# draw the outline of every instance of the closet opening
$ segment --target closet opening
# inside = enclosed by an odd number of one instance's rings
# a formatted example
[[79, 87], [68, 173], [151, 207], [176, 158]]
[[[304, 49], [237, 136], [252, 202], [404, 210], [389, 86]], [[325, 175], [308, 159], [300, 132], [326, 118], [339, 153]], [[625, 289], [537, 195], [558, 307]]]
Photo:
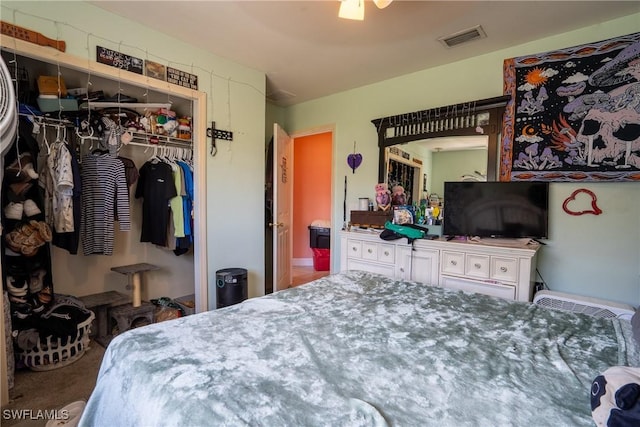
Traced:
[[[21, 136], [17, 145], [7, 152], [2, 194], [2, 281], [7, 284], [7, 276], [22, 274], [6, 257], [20, 258], [20, 265], [29, 265], [36, 259], [22, 238], [11, 241], [12, 246], [7, 248], [6, 234], [25, 224], [47, 224], [53, 235], [42, 232], [37, 242], [38, 266], [33, 276], [34, 289], [29, 288], [30, 273], [26, 282], [26, 296], [37, 299], [24, 302], [46, 307], [44, 288], [49, 287], [53, 301], [59, 294], [79, 298], [90, 295], [116, 292], [127, 295], [132, 303], [135, 295], [126, 277], [113, 268], [147, 263], [156, 267], [144, 273], [140, 297], [145, 302], [163, 297], [194, 303], [189, 314], [209, 310], [206, 248], [205, 181], [206, 137], [206, 94], [21, 41], [2, 37], [2, 57], [16, 81]], [[111, 164], [118, 159], [124, 166], [125, 191], [112, 193], [116, 200], [100, 204], [105, 212], [115, 212], [117, 220], [112, 225], [103, 214], [83, 212], [84, 221], [72, 221], [74, 231], [81, 227], [76, 244], [62, 243], [56, 236], [65, 234], [49, 216], [54, 207], [46, 208], [46, 188], [39, 183], [49, 172], [49, 156], [62, 147], [76, 158], [80, 184], [86, 184], [75, 200], [87, 207], [82, 197], [91, 198], [92, 187], [121, 180], [112, 173]], [[150, 233], [149, 211], [153, 222], [161, 215], [157, 208], [148, 209], [145, 203], [160, 197], [180, 205], [170, 212], [164, 237], [158, 237], [159, 225]], [[145, 182], [167, 180], [146, 170], [161, 164], [166, 171], [181, 173], [180, 188], [176, 181], [152, 190], [137, 188]], [[104, 241], [89, 243], [83, 237], [87, 227], [103, 229], [113, 226], [113, 230]], [[164, 114], [164, 120], [185, 119], [175, 133], [145, 127], [162, 124], [157, 114]], [[11, 285], [16, 305], [22, 302], [22, 286], [15, 280]], [[57, 95], [43, 92], [43, 87], [52, 82]], [[107, 319], [104, 329], [113, 331], [113, 319]], [[83, 181], [82, 174], [93, 172], [93, 180]], [[181, 223], [173, 216], [173, 212], [183, 212]], [[18, 171], [5, 171], [16, 162]], [[176, 246], [176, 234], [185, 238]], [[175, 193], [162, 193], [172, 185]], [[19, 171], [26, 180], [14, 179]], [[62, 88], [68, 93], [66, 99], [60, 96]], [[35, 105], [45, 116], [31, 110]], [[9, 173], [14, 173], [11, 183], [7, 179]], [[9, 184], [14, 184], [9, 200]], [[9, 309], [14, 314], [15, 305]]]

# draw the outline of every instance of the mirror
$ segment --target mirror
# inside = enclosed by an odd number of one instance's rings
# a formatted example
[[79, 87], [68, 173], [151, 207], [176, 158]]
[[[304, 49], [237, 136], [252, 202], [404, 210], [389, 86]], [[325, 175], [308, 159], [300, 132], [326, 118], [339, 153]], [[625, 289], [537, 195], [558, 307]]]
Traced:
[[417, 203], [431, 195], [443, 196], [445, 181], [487, 181], [488, 152], [489, 138], [486, 134], [476, 136], [466, 136], [429, 138], [386, 147], [385, 152], [385, 180], [392, 189], [396, 184], [404, 187], [409, 203]]
[[[496, 97], [381, 118], [372, 120], [378, 135], [379, 159], [378, 182], [387, 182], [389, 158], [393, 159], [393, 155], [400, 156], [401, 160], [408, 161], [413, 171], [407, 177], [407, 171], [395, 169], [406, 182], [420, 188], [420, 180], [415, 175], [420, 174], [421, 181], [425, 181], [423, 169], [424, 160], [417, 159], [423, 163], [411, 161], [411, 154], [407, 154], [402, 147], [417, 141], [435, 140], [434, 144], [441, 144], [440, 152], [444, 152], [446, 143], [452, 144], [464, 137], [481, 137], [486, 139], [486, 167], [478, 170], [489, 181], [497, 180], [499, 152], [498, 146], [499, 136], [502, 128], [504, 111], [511, 96]], [[436, 191], [429, 188], [429, 177], [427, 172], [426, 182], [421, 186], [432, 192]], [[406, 169], [403, 162], [391, 165]], [[463, 173], [467, 175], [476, 171], [475, 167], [473, 171]], [[418, 193], [415, 197], [421, 197]]]

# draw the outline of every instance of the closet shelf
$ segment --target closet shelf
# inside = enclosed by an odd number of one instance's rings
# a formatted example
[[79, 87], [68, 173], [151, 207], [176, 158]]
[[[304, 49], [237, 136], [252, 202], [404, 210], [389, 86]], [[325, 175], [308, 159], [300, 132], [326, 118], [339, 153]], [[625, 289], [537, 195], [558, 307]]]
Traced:
[[[129, 131], [133, 136], [132, 142], [141, 142], [150, 145], [150, 146], [170, 144], [187, 148], [192, 148], [192, 140], [188, 140], [170, 136], [164, 135], [160, 135], [134, 131]], [[158, 143], [151, 142], [153, 138], [158, 138]]]
[[103, 102], [95, 101], [93, 102], [88, 102], [81, 104], [80, 108], [87, 109], [95, 110], [107, 108], [118, 108], [134, 110], [136, 111], [141, 110], [143, 111], [152, 109], [155, 110], [163, 108], [170, 109], [172, 104], [170, 103], [129, 103], [107, 102]]

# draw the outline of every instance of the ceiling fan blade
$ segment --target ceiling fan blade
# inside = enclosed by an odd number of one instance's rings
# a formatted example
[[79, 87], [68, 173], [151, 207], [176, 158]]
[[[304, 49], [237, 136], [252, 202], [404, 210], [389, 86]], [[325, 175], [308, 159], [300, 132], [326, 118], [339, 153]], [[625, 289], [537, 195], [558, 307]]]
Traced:
[[341, 3], [338, 16], [345, 19], [360, 20], [364, 20], [364, 0], [342, 0]]

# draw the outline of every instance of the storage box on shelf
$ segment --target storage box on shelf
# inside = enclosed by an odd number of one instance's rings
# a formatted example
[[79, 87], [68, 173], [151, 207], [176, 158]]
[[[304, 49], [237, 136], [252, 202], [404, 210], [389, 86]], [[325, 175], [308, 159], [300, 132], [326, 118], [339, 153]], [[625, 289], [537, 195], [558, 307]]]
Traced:
[[366, 228], [382, 229], [387, 221], [391, 221], [393, 217], [393, 214], [391, 210], [383, 211], [384, 210], [372, 211], [362, 211], [352, 210], [350, 213], [350, 221], [351, 225]]

